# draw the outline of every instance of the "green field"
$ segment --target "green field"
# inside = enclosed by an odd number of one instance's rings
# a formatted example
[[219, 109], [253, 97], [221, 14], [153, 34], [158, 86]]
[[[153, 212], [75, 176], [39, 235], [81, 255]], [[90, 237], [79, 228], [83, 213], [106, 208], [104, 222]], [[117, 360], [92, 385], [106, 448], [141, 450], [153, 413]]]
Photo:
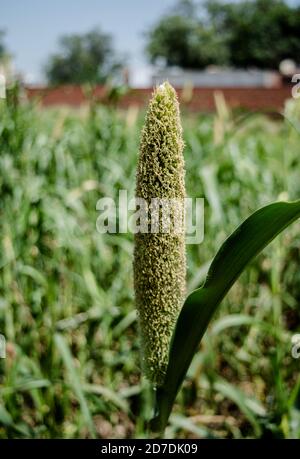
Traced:
[[[146, 420], [152, 415], [148, 384], [141, 378], [132, 274], [133, 238], [131, 234], [100, 235], [96, 230], [97, 200], [105, 195], [117, 198], [119, 189], [127, 189], [133, 197], [140, 130], [144, 114], [133, 107], [125, 111], [95, 105], [77, 112], [62, 108], [45, 110], [12, 100], [0, 101], [0, 332], [7, 339], [6, 359], [0, 359], [0, 438], [26, 437], [37, 438], [136, 438], [148, 436]], [[300, 225], [298, 221], [277, 239], [248, 268], [222, 304], [194, 359], [165, 433], [167, 438], [246, 438], [273, 437], [300, 438], [300, 360], [292, 358], [292, 336], [300, 331]], [[209, 263], [222, 242], [239, 223], [257, 208], [279, 199], [295, 199], [300, 197], [300, 110], [291, 103], [286, 110], [286, 117], [271, 118], [258, 114], [230, 114], [219, 97], [217, 114], [182, 115], [184, 127], [187, 195], [205, 198], [205, 238], [201, 246], [188, 245], [188, 287], [191, 291], [203, 282]]]

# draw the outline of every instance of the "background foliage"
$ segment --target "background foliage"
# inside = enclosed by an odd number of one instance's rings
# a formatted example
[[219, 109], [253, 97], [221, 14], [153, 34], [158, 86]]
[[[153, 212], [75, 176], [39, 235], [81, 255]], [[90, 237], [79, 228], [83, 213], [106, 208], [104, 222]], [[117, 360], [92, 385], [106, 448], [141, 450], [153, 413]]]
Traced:
[[77, 84], [88, 83], [92, 84], [103, 83], [120, 67], [120, 61], [118, 61], [113, 50], [112, 39], [110, 35], [104, 33], [99, 29], [94, 29], [84, 34], [77, 34], [62, 36], [59, 42], [60, 51], [49, 58], [46, 68], [46, 74], [49, 83], [55, 85], [72, 83]]
[[242, 0], [238, 2], [225, 2], [217, 0], [207, 1], [203, 5], [193, 0], [183, 0], [178, 2], [177, 6], [158, 21], [148, 33], [148, 40], [147, 51], [151, 61], [163, 60], [168, 65], [194, 69], [200, 69], [210, 65], [227, 65], [239, 68], [246, 68], [253, 67], [267, 69], [277, 69], [281, 61], [288, 58], [296, 59], [300, 52], [300, 40], [298, 32], [300, 25], [300, 7], [287, 4], [281, 0]]

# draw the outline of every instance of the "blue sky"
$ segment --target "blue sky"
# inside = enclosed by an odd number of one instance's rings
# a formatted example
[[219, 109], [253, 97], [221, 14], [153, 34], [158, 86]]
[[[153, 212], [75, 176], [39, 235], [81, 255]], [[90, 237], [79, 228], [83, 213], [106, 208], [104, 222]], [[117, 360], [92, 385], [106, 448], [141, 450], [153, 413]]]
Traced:
[[100, 26], [103, 31], [110, 33], [113, 37], [116, 50], [128, 56], [132, 65], [139, 65], [145, 62], [143, 52], [145, 41], [143, 34], [160, 16], [174, 4], [174, 0], [43, 0], [0, 0], [0, 28], [6, 31], [5, 42], [9, 50], [14, 55], [15, 68], [23, 73], [29, 81], [41, 81], [42, 75], [42, 69], [49, 55], [58, 49], [58, 38], [62, 35], [72, 33], [84, 33], [96, 26]]
[[[116, 50], [128, 56], [132, 66], [136, 65], [142, 70], [142, 64], [146, 63], [143, 53], [145, 42], [143, 34], [160, 16], [177, 2], [173, 0], [25, 0], [0, 0], [0, 28], [6, 31], [6, 43], [9, 50], [13, 55], [16, 70], [21, 71], [28, 81], [37, 82], [42, 80], [42, 70], [48, 56], [58, 49], [58, 38], [62, 35], [72, 33], [84, 33], [96, 26], [100, 26], [104, 32], [110, 33], [113, 37]], [[299, 4], [299, 0], [290, 0], [290, 4]]]

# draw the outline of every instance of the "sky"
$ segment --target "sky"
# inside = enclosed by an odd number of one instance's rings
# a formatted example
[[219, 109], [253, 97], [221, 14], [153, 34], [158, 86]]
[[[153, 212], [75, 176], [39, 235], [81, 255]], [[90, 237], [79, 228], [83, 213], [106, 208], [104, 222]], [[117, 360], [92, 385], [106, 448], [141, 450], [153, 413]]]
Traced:
[[144, 33], [164, 13], [174, 4], [175, 0], [47, 0], [0, 0], [0, 28], [6, 32], [5, 43], [9, 51], [13, 56], [15, 70], [23, 74], [27, 82], [37, 83], [43, 81], [43, 69], [49, 55], [58, 51], [58, 40], [60, 36], [73, 33], [84, 33], [99, 25], [102, 31], [112, 35], [116, 51], [127, 57], [132, 67], [136, 66], [141, 68], [147, 63], [143, 52], [145, 45]]
[[[15, 70], [22, 73], [27, 82], [40, 83], [44, 81], [43, 69], [49, 56], [59, 50], [58, 41], [60, 36], [73, 33], [84, 33], [99, 25], [104, 32], [112, 35], [116, 51], [126, 56], [132, 69], [138, 69], [138, 79], [146, 78], [147, 69], [144, 51], [146, 41], [144, 34], [157, 20], [175, 4], [177, 0], [0, 0], [0, 30], [4, 29], [6, 33], [5, 42], [9, 51], [13, 56]], [[300, 0], [289, 0], [289, 4], [299, 4]]]

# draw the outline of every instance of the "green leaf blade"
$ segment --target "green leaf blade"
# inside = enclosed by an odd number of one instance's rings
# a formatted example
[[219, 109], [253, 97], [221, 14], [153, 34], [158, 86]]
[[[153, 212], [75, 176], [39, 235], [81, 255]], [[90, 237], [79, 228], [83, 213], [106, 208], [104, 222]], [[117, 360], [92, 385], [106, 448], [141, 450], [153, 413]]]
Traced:
[[164, 385], [157, 390], [156, 416], [152, 423], [152, 429], [157, 430], [164, 430], [168, 420], [174, 401], [198, 346], [216, 309], [239, 276], [248, 264], [252, 260], [280, 233], [288, 226], [300, 217], [300, 200], [293, 202], [279, 202], [271, 204], [258, 210], [243, 222], [222, 245], [212, 263], [203, 287], [194, 291], [187, 297], [178, 319], [171, 343], [169, 361]]

